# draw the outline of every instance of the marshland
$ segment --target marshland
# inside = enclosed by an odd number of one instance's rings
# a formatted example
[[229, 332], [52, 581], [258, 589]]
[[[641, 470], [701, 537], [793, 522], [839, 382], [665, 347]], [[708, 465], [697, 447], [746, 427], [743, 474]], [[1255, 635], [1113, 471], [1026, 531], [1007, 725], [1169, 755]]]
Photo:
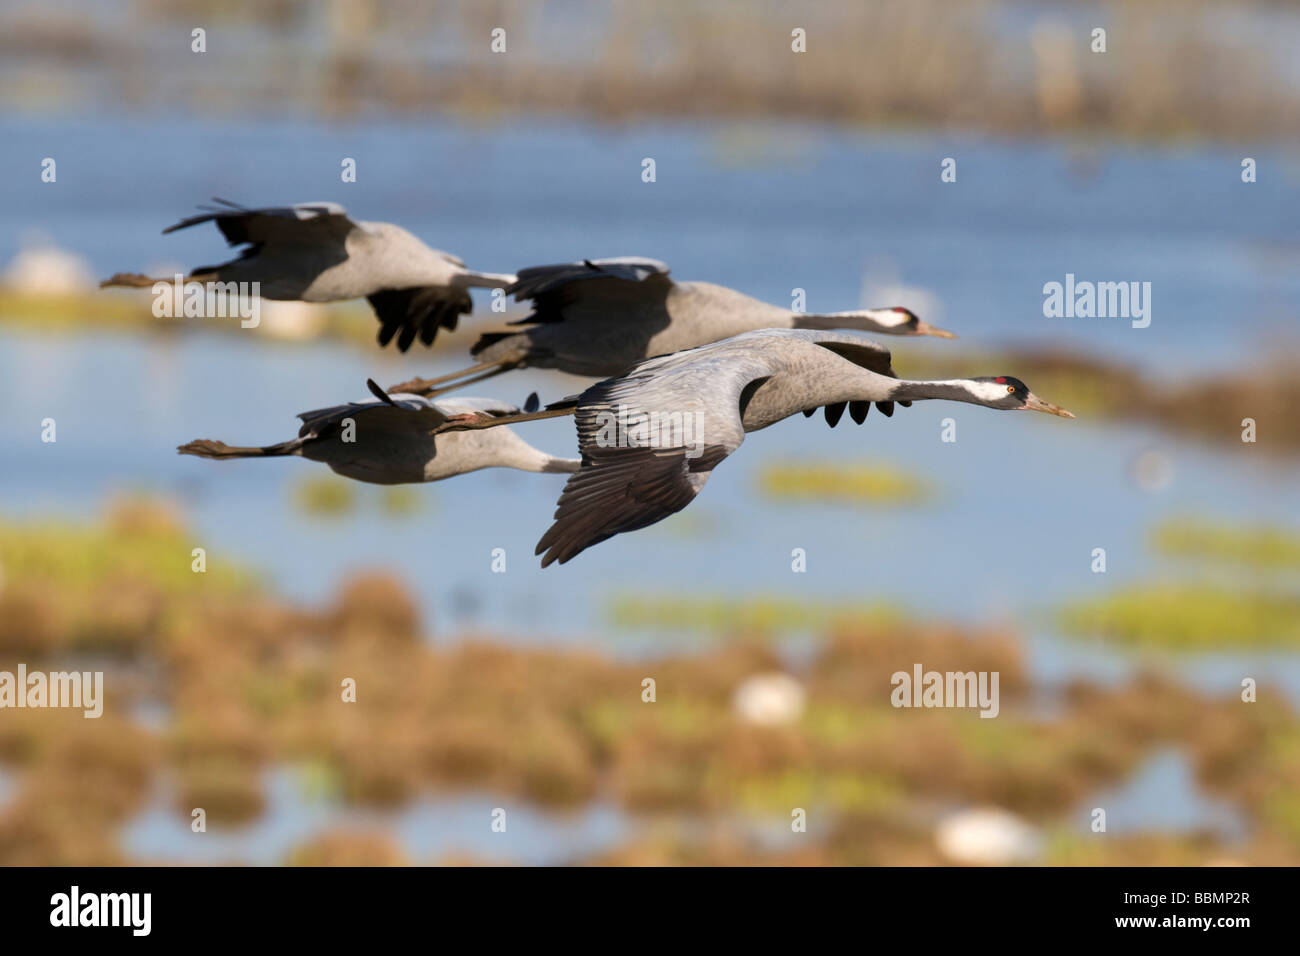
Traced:
[[[152, 0], [134, 13], [8, 11], [0, 139], [13, 173], [0, 178], [0, 551], [0, 669], [104, 671], [105, 712], [0, 709], [0, 863], [515, 864], [960, 864], [938, 833], [969, 809], [1000, 808], [1035, 835], [1008, 860], [1078, 865], [1300, 863], [1300, 225], [1300, 157], [1291, 138], [1300, 85], [1276, 46], [1300, 39], [1300, 17], [1281, 3], [1188, 4], [1170, 32], [1167, 4], [849, 4], [808, 21], [809, 53], [789, 53], [790, 24], [775, 6], [715, 2], [695, 15], [624, 1], [593, 25], [561, 3], [518, 25], [502, 65], [464, 51], [520, 5], [442, 4], [397, 15], [369, 3], [230, 5], [209, 20], [207, 53], [188, 53], [194, 5]], [[216, 230], [158, 233], [214, 194], [254, 205], [332, 199], [362, 218], [391, 221], [487, 270], [622, 254], [663, 258], [676, 278], [715, 281], [783, 306], [803, 289], [810, 312], [903, 304], [960, 339], [886, 340], [904, 377], [1014, 374], [1079, 415], [1073, 423], [930, 402], [830, 429], [819, 413], [752, 434], [686, 512], [543, 572], [532, 555], [564, 479], [489, 470], [428, 486], [361, 486], [303, 460], [208, 462], [174, 454], [196, 436], [259, 444], [292, 436], [298, 411], [366, 396], [366, 378], [385, 383], [460, 369], [477, 334], [524, 315], [492, 313], [487, 295], [434, 350], [380, 351], [366, 304], [263, 305], [262, 322], [154, 317], [148, 292], [95, 289], [96, 280], [128, 266], [166, 276], [225, 252]], [[1066, 276], [1151, 282], [1150, 323], [1046, 316], [1043, 286]], [[925, 670], [999, 673], [999, 713], [890, 706], [891, 674]], [[518, 403], [575, 394], [588, 380], [526, 369], [467, 390]], [[554, 454], [574, 455], [571, 421], [519, 425], [528, 441]], [[746, 689], [782, 672], [797, 694], [769, 688], [766, 709], [746, 709]], [[280, 69], [249, 65], [255, 49], [288, 49]], [[1110, 52], [1088, 50], [1093, 21], [1109, 27]], [[151, 82], [133, 43], [159, 51]], [[940, 183], [942, 158], [957, 158], [957, 182]], [[342, 158], [357, 159], [357, 182], [340, 181]], [[57, 159], [57, 181], [41, 182], [41, 158]], [[642, 182], [642, 158], [656, 158], [657, 181]], [[1242, 157], [1257, 161], [1258, 180], [1242, 182]]]

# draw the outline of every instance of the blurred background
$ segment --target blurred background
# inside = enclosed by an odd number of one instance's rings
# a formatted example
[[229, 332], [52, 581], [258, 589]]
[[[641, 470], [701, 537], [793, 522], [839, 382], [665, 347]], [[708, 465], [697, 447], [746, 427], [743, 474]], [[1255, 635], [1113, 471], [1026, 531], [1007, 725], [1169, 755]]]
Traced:
[[[1300, 861], [1300, 268], [1300, 9], [1287, 2], [908, 0], [808, 5], [740, 2], [273, 2], [12, 0], [0, 17], [0, 670], [104, 670], [107, 702], [100, 720], [61, 710], [0, 710], [0, 864], [299, 863], [1295, 864]], [[1077, 422], [926, 402], [859, 427], [797, 417], [751, 437], [685, 513], [542, 572], [533, 554], [563, 480], [494, 470], [423, 488], [351, 484], [303, 460], [211, 463], [173, 453], [196, 436], [257, 445], [291, 437], [299, 411], [363, 396], [367, 376], [385, 383], [462, 368], [473, 339], [505, 320], [478, 297], [474, 314], [433, 350], [379, 351], [367, 306], [265, 303], [259, 329], [220, 319], [154, 319], [149, 293], [95, 288], [116, 270], [167, 275], [226, 255], [215, 228], [158, 234], [214, 195], [255, 206], [332, 199], [359, 218], [394, 221], [484, 271], [616, 254], [664, 258], [679, 279], [708, 279], [784, 305], [802, 288], [810, 312], [905, 304], [961, 339], [888, 340], [904, 378], [1013, 374], [1078, 414]], [[890, 674], [924, 669], [1000, 672], [1001, 713], [891, 708]], [[1078, 280], [1151, 282], [1151, 324], [1043, 317], [1044, 283]], [[555, 400], [584, 380], [525, 370], [491, 382], [494, 398]], [[561, 419], [520, 429], [539, 448], [571, 455], [572, 423]], [[343, 677], [357, 680], [357, 703], [339, 701]], [[957, 159], [957, 182], [939, 181], [944, 158]], [[489, 51], [494, 28], [506, 29], [506, 53]]]

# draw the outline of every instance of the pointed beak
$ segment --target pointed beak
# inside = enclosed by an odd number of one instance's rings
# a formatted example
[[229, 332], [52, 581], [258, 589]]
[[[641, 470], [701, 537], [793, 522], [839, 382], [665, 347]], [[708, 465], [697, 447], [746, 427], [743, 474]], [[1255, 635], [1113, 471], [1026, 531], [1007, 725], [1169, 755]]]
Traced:
[[924, 321], [918, 320], [916, 325], [913, 330], [913, 334], [920, 335], [925, 335], [943, 338], [954, 339], [958, 337], [956, 334], [936, 326], [930, 325]]
[[1031, 392], [1027, 395], [1025, 405], [1021, 407], [1025, 410], [1031, 410], [1043, 412], [1065, 418], [1074, 419], [1075, 417], [1071, 412], [1059, 406], [1043, 400], [1039, 398]]

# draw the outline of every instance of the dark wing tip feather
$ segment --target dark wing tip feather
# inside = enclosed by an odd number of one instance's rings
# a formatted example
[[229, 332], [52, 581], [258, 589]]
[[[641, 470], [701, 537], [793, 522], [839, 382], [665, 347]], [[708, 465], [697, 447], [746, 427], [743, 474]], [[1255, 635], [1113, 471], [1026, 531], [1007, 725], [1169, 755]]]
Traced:
[[373, 395], [380, 400], [390, 405], [396, 406], [396, 402], [372, 379], [368, 378], [366, 382], [368, 388]]
[[382, 348], [396, 337], [399, 351], [406, 352], [417, 337], [426, 345], [432, 345], [439, 329], [455, 330], [461, 314], [471, 313], [472, 301], [467, 291], [433, 286], [391, 290], [384, 290], [371, 294], [367, 299], [380, 323], [377, 339]]

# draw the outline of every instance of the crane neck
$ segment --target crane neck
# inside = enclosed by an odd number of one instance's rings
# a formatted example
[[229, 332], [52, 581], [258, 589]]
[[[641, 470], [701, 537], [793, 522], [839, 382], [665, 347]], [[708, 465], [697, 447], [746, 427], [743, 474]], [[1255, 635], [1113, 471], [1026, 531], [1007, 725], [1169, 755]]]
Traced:
[[910, 329], [907, 321], [891, 310], [861, 310], [819, 314], [815, 313], [793, 313], [793, 328], [821, 330], [849, 329], [888, 334], [906, 334]]
[[935, 399], [957, 401], [975, 404], [984, 404], [983, 400], [972, 387], [977, 383], [964, 379], [953, 380], [898, 380], [891, 389], [890, 399], [896, 401], [914, 401]]

